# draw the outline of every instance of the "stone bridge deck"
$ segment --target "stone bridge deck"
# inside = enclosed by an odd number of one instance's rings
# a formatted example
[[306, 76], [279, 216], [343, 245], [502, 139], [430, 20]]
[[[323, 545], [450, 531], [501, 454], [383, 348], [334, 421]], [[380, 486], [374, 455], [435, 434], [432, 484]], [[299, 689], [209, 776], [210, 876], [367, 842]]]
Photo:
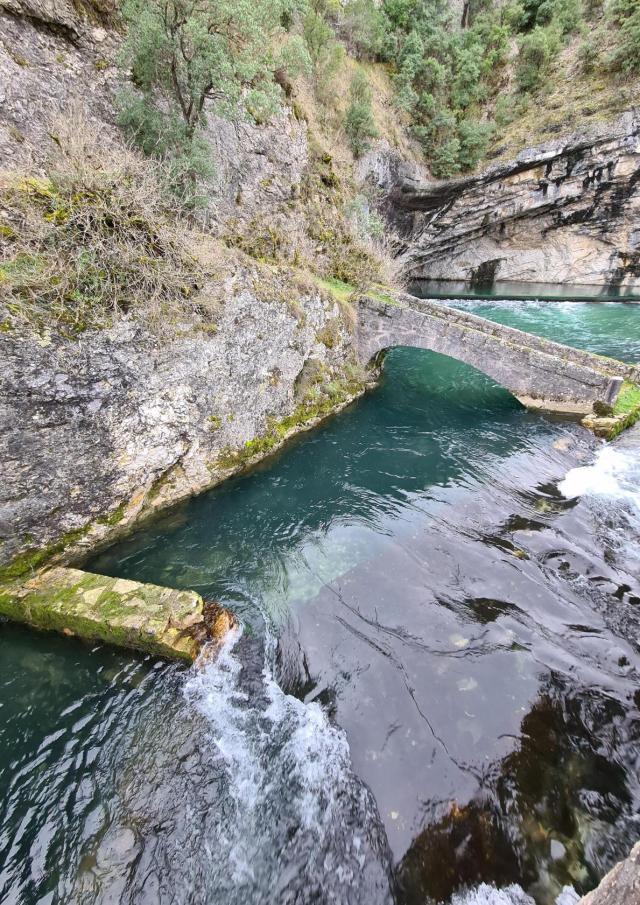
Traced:
[[434, 351], [462, 361], [481, 371], [505, 388], [528, 407], [548, 411], [584, 415], [591, 413], [596, 402], [613, 405], [624, 379], [640, 384], [640, 367], [572, 348], [450, 307], [403, 293], [395, 293], [391, 304], [365, 296], [358, 302], [356, 342], [360, 361], [366, 365], [382, 351], [394, 346], [412, 346]]

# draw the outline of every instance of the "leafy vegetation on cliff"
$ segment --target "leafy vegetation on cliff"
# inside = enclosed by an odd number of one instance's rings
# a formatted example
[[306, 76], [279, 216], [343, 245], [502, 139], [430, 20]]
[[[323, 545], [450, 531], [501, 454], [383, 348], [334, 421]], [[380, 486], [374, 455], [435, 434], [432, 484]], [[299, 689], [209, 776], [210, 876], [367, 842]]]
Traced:
[[132, 87], [120, 97], [120, 122], [128, 136], [148, 154], [169, 160], [172, 187], [191, 205], [196, 201], [197, 179], [211, 175], [210, 155], [200, 131], [206, 122], [205, 102], [210, 102], [217, 113], [231, 117], [242, 111], [258, 122], [270, 118], [278, 109], [282, 94], [278, 81], [310, 68], [310, 56], [301, 38], [292, 37], [275, 50], [274, 39], [288, 8], [279, 0], [219, 0], [214, 3], [200, 0], [126, 0], [122, 11], [128, 30], [122, 54], [123, 63], [130, 70]]
[[579, 81], [583, 74], [597, 72], [607, 81], [625, 74], [640, 74], [640, 8], [635, 0], [469, 0], [462, 5], [462, 21], [456, 21], [448, 0], [349, 0], [265, 0], [213, 3], [208, 0], [128, 0], [122, 10], [129, 29], [122, 61], [131, 74], [132, 89], [122, 97], [121, 122], [127, 133], [147, 152], [170, 160], [174, 184], [191, 196], [196, 182], [210, 171], [201, 135], [207, 101], [225, 116], [249, 115], [259, 122], [271, 117], [300, 80], [309, 79], [319, 103], [331, 108], [346, 71], [346, 59], [359, 61], [350, 78], [349, 100], [343, 115], [343, 128], [354, 156], [362, 155], [378, 132], [366, 66], [371, 61], [387, 65], [394, 85], [396, 106], [421, 148], [435, 176], [446, 177], [474, 168], [486, 151], [490, 140], [527, 112], [533, 92], [543, 92], [553, 79], [555, 61], [569, 43], [579, 49], [579, 71], [572, 76]]
[[[214, 154], [206, 113], [265, 122], [287, 102], [298, 121], [306, 121], [309, 153], [305, 171], [281, 206], [281, 221], [256, 215], [226, 218], [220, 233], [226, 245], [268, 267], [289, 268], [364, 289], [394, 280], [385, 260], [384, 231], [375, 211], [375, 197], [358, 194], [350, 165], [380, 136], [406, 153], [419, 144], [435, 176], [447, 177], [475, 167], [493, 141], [492, 156], [517, 151], [527, 142], [560, 132], [575, 97], [579, 115], [597, 112], [592, 86], [607, 83], [622, 103], [640, 75], [640, 10], [635, 0], [475, 0], [463, 5], [462, 22], [455, 22], [446, 0], [261, 0], [213, 4], [211, 0], [126, 0], [122, 9], [126, 32], [120, 58], [126, 87], [119, 97], [119, 117], [126, 136], [158, 164], [148, 164], [138, 155], [72, 135], [75, 125], [54, 136], [61, 154], [47, 177], [2, 176], [2, 203], [0, 293], [11, 318], [44, 324], [51, 317], [74, 332], [107, 321], [111, 312], [144, 308], [152, 321], [172, 323], [200, 308], [201, 267], [196, 259], [198, 241], [190, 211], [211, 197], [208, 184]], [[572, 65], [576, 76], [554, 89], [559, 65]], [[417, 144], [401, 144], [403, 126]], [[390, 123], [402, 125], [392, 135]]]
[[384, 0], [381, 7], [359, 0], [360, 16], [369, 21], [368, 41], [358, 43], [358, 51], [393, 65], [397, 104], [410, 115], [412, 133], [420, 142], [434, 175], [445, 177], [473, 168], [484, 154], [491, 138], [528, 109], [530, 93], [546, 87], [552, 77], [552, 64], [567, 43], [584, 35], [583, 68], [596, 69], [611, 80], [622, 72], [640, 74], [640, 8], [634, 0], [611, 0], [607, 6], [600, 0], [511, 0], [507, 3], [488, 0], [465, 3], [462, 22], [453, 22], [450, 5], [442, 0]]

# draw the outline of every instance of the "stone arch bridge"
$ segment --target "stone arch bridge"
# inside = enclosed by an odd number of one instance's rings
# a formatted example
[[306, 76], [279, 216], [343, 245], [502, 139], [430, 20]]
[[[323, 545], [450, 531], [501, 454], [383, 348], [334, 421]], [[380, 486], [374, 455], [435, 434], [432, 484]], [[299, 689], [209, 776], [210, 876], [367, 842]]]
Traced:
[[394, 346], [412, 346], [434, 351], [465, 362], [487, 375], [510, 392], [527, 407], [546, 411], [580, 415], [592, 413], [595, 402], [614, 404], [624, 378], [640, 384], [640, 368], [541, 338], [432, 301], [418, 299], [405, 293], [397, 293], [387, 302], [365, 296], [358, 301], [356, 343], [361, 364], [368, 364], [382, 352]]

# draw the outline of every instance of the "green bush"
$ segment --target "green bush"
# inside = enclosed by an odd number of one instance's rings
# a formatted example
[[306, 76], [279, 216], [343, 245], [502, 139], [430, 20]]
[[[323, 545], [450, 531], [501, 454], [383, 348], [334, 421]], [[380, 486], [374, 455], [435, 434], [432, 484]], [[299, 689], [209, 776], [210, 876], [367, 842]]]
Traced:
[[370, 0], [349, 0], [343, 8], [341, 32], [344, 36], [349, 48], [353, 50], [358, 59], [375, 60], [383, 54], [386, 40], [386, 21], [382, 10]]
[[460, 150], [460, 141], [455, 135], [436, 145], [431, 154], [431, 167], [433, 174], [437, 178], [448, 178], [457, 174], [460, 170], [460, 164], [459, 160]]
[[173, 112], [161, 113], [143, 96], [128, 88], [117, 96], [118, 114], [118, 124], [137, 147], [147, 155], [162, 160], [165, 184], [186, 209], [205, 205], [205, 198], [200, 185], [209, 181], [213, 174], [210, 150], [202, 135], [196, 132], [190, 134], [184, 120]]
[[231, 117], [241, 110], [262, 122], [279, 108], [282, 92], [274, 74], [283, 61], [274, 58], [271, 37], [279, 28], [283, 8], [279, 0], [219, 0], [194, 3], [189, 0], [125, 0], [121, 10], [128, 29], [121, 56], [122, 65], [130, 74], [132, 87], [120, 95], [120, 122], [129, 138], [147, 153], [170, 160], [176, 182], [185, 196], [194, 196], [197, 180], [206, 175], [208, 166], [198, 132], [205, 123], [206, 105], [221, 115]]
[[551, 61], [559, 50], [560, 44], [558, 33], [554, 29], [537, 26], [530, 32], [522, 37], [520, 44], [516, 73], [516, 79], [521, 90], [530, 91], [538, 87], [545, 81]]
[[495, 121], [499, 128], [503, 128], [512, 123], [516, 117], [516, 113], [513, 98], [505, 94], [499, 96], [495, 104], [494, 111], [494, 115]]
[[616, 38], [616, 46], [609, 60], [610, 68], [630, 74], [640, 72], [640, 5], [637, 0], [613, 0], [608, 10], [609, 21], [617, 31]]
[[325, 17], [314, 9], [310, 9], [306, 14], [303, 25], [303, 35], [309, 54], [312, 66], [315, 90], [319, 100], [326, 103], [330, 100], [332, 83], [343, 64], [345, 56], [344, 46], [336, 40], [335, 32]]
[[458, 127], [458, 136], [460, 144], [458, 159], [461, 170], [473, 169], [484, 154], [495, 129], [495, 124], [491, 122], [480, 122], [472, 120], [462, 120]]
[[457, 51], [454, 67], [454, 78], [451, 90], [451, 99], [453, 106], [464, 110], [473, 103], [482, 99], [484, 92], [484, 87], [481, 80], [481, 63], [482, 57], [475, 46], [466, 48], [461, 48]]
[[582, 69], [586, 72], [592, 72], [596, 69], [598, 58], [598, 48], [591, 37], [585, 37], [580, 46], [578, 54]]
[[353, 75], [350, 86], [350, 101], [345, 115], [344, 126], [353, 154], [357, 157], [361, 156], [370, 146], [370, 141], [379, 134], [374, 120], [371, 102], [372, 98], [372, 92], [365, 74], [361, 70], [357, 70]]

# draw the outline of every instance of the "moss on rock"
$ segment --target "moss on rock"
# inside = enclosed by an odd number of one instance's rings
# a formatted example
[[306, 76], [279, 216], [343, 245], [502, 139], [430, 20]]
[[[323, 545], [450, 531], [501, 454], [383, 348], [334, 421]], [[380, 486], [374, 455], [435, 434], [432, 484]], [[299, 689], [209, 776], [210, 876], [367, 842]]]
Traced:
[[582, 424], [600, 437], [611, 440], [640, 420], [640, 387], [626, 379], [623, 384], [613, 407], [607, 407], [609, 411], [599, 410], [594, 404], [594, 414], [583, 419]]
[[217, 458], [210, 466], [211, 470], [237, 470], [272, 452], [291, 436], [316, 424], [321, 420], [338, 411], [351, 401], [363, 393], [367, 385], [364, 373], [360, 367], [354, 364], [346, 367], [343, 375], [320, 385], [312, 385], [291, 414], [279, 420], [268, 419], [267, 430], [261, 435], [246, 441], [240, 448], [235, 449], [228, 447], [222, 450]]
[[[160, 656], [193, 662], [204, 643], [212, 637], [202, 597], [193, 591], [179, 590], [99, 575], [74, 569], [59, 567], [40, 573], [24, 583], [18, 581], [0, 588], [0, 616], [38, 628], [135, 649]], [[217, 609], [213, 635], [220, 632], [220, 613], [225, 612]], [[231, 625], [234, 619], [227, 614], [227, 626]]]

